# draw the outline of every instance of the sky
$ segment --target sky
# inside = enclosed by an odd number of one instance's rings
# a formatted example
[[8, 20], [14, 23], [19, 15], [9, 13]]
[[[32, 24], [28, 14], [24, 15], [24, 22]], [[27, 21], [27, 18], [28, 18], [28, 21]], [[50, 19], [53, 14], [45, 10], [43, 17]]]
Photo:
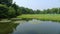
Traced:
[[51, 8], [56, 8], [60, 7], [60, 0], [14, 0], [12, 1], [17, 3], [16, 4], [20, 6], [21, 8], [21, 6], [24, 7], [29, 8], [35, 10], [39, 9], [40, 10]]

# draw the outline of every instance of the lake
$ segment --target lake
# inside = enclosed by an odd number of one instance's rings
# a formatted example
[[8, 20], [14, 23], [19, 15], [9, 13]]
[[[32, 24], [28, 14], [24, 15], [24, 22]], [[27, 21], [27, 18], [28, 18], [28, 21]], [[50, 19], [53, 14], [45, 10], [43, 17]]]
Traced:
[[[26, 20], [28, 21], [24, 20], [17, 21], [14, 23], [0, 23], [0, 34], [60, 34], [60, 22], [47, 21], [43, 21], [34, 19], [30, 20]], [[18, 23], [17, 24], [17, 22], [18, 22]]]

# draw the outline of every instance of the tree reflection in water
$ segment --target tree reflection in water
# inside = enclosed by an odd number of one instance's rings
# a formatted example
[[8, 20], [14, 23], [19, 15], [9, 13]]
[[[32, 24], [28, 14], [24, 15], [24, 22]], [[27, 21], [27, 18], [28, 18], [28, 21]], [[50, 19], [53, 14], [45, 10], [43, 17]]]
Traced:
[[8, 34], [12, 33], [17, 26], [19, 24], [13, 23], [0, 23], [0, 34]]

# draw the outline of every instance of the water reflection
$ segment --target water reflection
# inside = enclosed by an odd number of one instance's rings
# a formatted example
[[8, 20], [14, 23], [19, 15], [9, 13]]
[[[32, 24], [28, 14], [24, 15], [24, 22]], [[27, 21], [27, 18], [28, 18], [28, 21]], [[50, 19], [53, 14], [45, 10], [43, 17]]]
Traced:
[[12, 33], [18, 24], [10, 23], [0, 23], [0, 34], [8, 34]]
[[60, 34], [60, 22], [56, 22], [48, 21], [42, 21], [34, 19], [30, 20], [24, 20], [16, 21], [12, 21], [12, 23], [0, 23], [0, 34]]
[[11, 34], [60, 34], [60, 23], [58, 22], [46, 21], [42, 21], [33, 19], [33, 20], [26, 21], [20, 22], [21, 23], [17, 26], [16, 30]]

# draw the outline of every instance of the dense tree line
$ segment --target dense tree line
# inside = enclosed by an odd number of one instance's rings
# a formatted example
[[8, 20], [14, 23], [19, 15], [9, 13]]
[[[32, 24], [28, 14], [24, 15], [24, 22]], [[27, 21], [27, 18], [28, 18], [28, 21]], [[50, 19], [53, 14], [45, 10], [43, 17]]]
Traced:
[[22, 14], [60, 14], [60, 8], [54, 8], [41, 10], [36, 9], [38, 10], [33, 10], [28, 8], [20, 7], [22, 11], [21, 10]]
[[39, 9], [35, 10], [31, 9], [22, 7], [20, 7], [15, 3], [11, 3], [14, 1], [12, 0], [0, 0], [0, 18], [13, 18], [18, 16], [22, 14], [60, 14], [60, 8], [56, 8], [48, 9], [44, 10], [46, 9], [42, 10], [37, 10]]

